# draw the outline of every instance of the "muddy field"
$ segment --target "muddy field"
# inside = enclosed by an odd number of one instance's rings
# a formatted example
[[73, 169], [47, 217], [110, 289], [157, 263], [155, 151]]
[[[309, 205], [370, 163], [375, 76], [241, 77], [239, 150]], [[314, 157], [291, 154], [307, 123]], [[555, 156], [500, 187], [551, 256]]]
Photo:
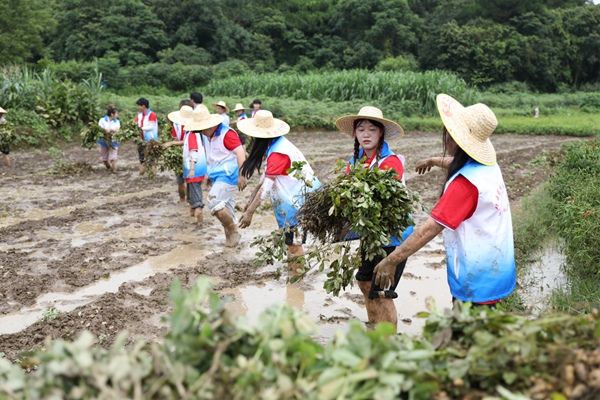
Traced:
[[[129, 330], [132, 339], [159, 340], [168, 330], [161, 318], [170, 312], [168, 288], [175, 277], [190, 285], [201, 275], [210, 276], [218, 292], [232, 299], [231, 309], [252, 319], [271, 304], [284, 300], [310, 314], [322, 327], [321, 338], [326, 341], [338, 328], [343, 330], [349, 318], [366, 319], [362, 296], [355, 286], [337, 298], [327, 295], [322, 288], [323, 276], [313, 270], [304, 281], [290, 286], [275, 278], [277, 266], [259, 268], [252, 266], [255, 250], [249, 246], [256, 235], [265, 234], [277, 227], [269, 206], [255, 216], [251, 227], [242, 231], [242, 242], [234, 249], [225, 248], [223, 231], [217, 220], [206, 211], [203, 225], [197, 225], [189, 215], [188, 208], [179, 202], [174, 177], [164, 172], [154, 179], [139, 176], [136, 148], [129, 144], [121, 145], [118, 174], [110, 174], [101, 163], [97, 150], [85, 150], [77, 143], [61, 146], [60, 151], [32, 150], [13, 152], [14, 168], [0, 167], [0, 352], [13, 361], [19, 352], [40, 346], [46, 337], [72, 339], [85, 329], [94, 333], [102, 345], [110, 344], [118, 331]], [[417, 333], [420, 325], [413, 315], [424, 308], [424, 297], [433, 295], [440, 306], [448, 306], [450, 297], [445, 281], [443, 248], [439, 237], [421, 252], [410, 259], [398, 290], [399, 332]], [[518, 206], [519, 199], [548, 177], [548, 167], [542, 163], [531, 163], [542, 151], [555, 156], [562, 142], [571, 138], [498, 135], [493, 137], [513, 207]], [[423, 204], [431, 208], [440, 192], [444, 175], [439, 170], [420, 177], [413, 172], [416, 162], [425, 157], [441, 155], [441, 138], [438, 133], [408, 132], [404, 138], [390, 143], [393, 150], [407, 157], [407, 185], [420, 193]], [[288, 136], [304, 153], [323, 181], [328, 180], [336, 159], [349, 159], [352, 149], [351, 139], [340, 133], [296, 132]], [[247, 189], [236, 198], [242, 207], [257, 181], [254, 176]], [[79, 163], [73, 174], [54, 174], [72, 163]], [[421, 222], [426, 214], [418, 211], [415, 218]]]

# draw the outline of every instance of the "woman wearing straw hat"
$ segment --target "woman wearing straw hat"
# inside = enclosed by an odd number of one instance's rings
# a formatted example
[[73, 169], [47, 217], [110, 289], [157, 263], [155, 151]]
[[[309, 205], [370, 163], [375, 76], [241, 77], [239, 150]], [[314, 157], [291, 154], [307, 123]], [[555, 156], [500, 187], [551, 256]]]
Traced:
[[[269, 193], [279, 228], [288, 228], [298, 226], [296, 215], [303, 203], [305, 193], [316, 189], [321, 186], [312, 169], [299, 149], [283, 136], [289, 132], [290, 128], [288, 124], [281, 120], [275, 119], [270, 111], [259, 110], [252, 119], [246, 119], [238, 122], [238, 129], [245, 134], [255, 139], [249, 158], [242, 165], [240, 174], [249, 179], [261, 167], [262, 161], [266, 157], [265, 170], [261, 177], [258, 185], [253, 192], [243, 210], [239, 225], [241, 229], [250, 226], [254, 212]], [[304, 255], [302, 244], [306, 241], [304, 235], [296, 229], [296, 232], [286, 232], [285, 242], [288, 249], [288, 259]], [[299, 179], [287, 173], [293, 162], [304, 162], [302, 169], [304, 180]], [[296, 260], [288, 262], [289, 269], [293, 274], [297, 274], [301, 264]]]
[[[237, 103], [234, 109], [232, 110], [236, 113], [237, 117], [237, 118], [234, 124], [236, 124], [240, 121], [248, 118], [245, 112], [245, 109], [241, 103]], [[241, 141], [243, 145], [246, 145], [247, 139], [246, 135], [242, 133], [238, 132]]]
[[216, 103], [211, 104], [216, 108], [217, 114], [223, 116], [224, 119], [223, 122], [226, 126], [230, 126], [230, 120], [228, 114], [230, 111], [229, 107], [228, 107], [224, 101], [220, 101]]
[[246, 159], [245, 151], [236, 132], [223, 123], [223, 116], [216, 114], [211, 114], [205, 106], [198, 106], [193, 112], [192, 119], [185, 122], [185, 129], [195, 133], [200, 133], [206, 137], [204, 144], [206, 152], [207, 174], [212, 183], [210, 191], [207, 197], [207, 204], [212, 215], [216, 216], [224, 227], [227, 247], [232, 247], [238, 244], [241, 238], [236, 226], [237, 220], [234, 213], [236, 189], [243, 190], [246, 186], [246, 179], [237, 172]]
[[[5, 166], [10, 167], [12, 165], [9, 157], [10, 149], [9, 145], [7, 145], [3, 147], [0, 147], [0, 152], [2, 156]], [[7, 111], [1, 107], [0, 108], [0, 123], [6, 123], [6, 120], [3, 115], [7, 113]]]
[[[336, 122], [336, 126], [344, 133], [354, 138], [354, 156], [350, 160], [348, 166], [348, 173], [351, 164], [361, 163], [367, 168], [393, 169], [396, 173], [396, 177], [404, 182], [404, 157], [393, 153], [389, 148], [387, 141], [401, 137], [404, 133], [402, 127], [396, 122], [383, 118], [382, 111], [375, 107], [367, 106], [360, 109], [359, 114], [341, 117]], [[398, 317], [393, 299], [398, 296], [395, 291], [406, 264], [406, 259], [392, 265], [392, 272], [395, 279], [391, 285], [376, 285], [374, 278], [374, 267], [383, 257], [376, 257], [372, 260], [363, 259], [356, 275], [358, 285], [364, 296], [369, 322], [376, 324], [382, 322], [388, 322], [396, 326]], [[409, 226], [403, 233], [401, 238], [393, 236], [389, 238], [389, 244], [383, 247], [388, 255], [412, 233], [413, 227]], [[364, 241], [370, 238], [359, 238]]]
[[163, 144], [163, 147], [168, 147], [174, 145], [183, 145], [183, 177], [187, 185], [187, 191], [184, 190], [184, 194], [187, 192], [187, 199], [190, 204], [190, 215], [196, 217], [196, 220], [200, 225], [203, 221], [203, 195], [201, 183], [205, 178], [207, 171], [207, 165], [203, 137], [200, 133], [192, 132], [185, 126], [193, 117], [193, 110], [191, 106], [186, 105], [182, 105], [179, 111], [172, 112], [168, 114], [168, 118], [181, 133], [181, 141], [174, 141]]
[[414, 233], [400, 246], [376, 266], [376, 282], [382, 285], [394, 283], [393, 266], [417, 251], [442, 231], [446, 249], [447, 277], [451, 293], [454, 299], [475, 304], [494, 304], [512, 293], [516, 285], [516, 274], [511, 213], [506, 189], [500, 169], [496, 162], [496, 153], [489, 138], [498, 124], [494, 114], [485, 104], [477, 104], [465, 108], [453, 98], [441, 93], [437, 98], [437, 105], [444, 127], [444, 151], [451, 156], [449, 160], [427, 160], [417, 166], [417, 172], [423, 173], [435, 164], [448, 168], [444, 192], [426, 222], [415, 229]]

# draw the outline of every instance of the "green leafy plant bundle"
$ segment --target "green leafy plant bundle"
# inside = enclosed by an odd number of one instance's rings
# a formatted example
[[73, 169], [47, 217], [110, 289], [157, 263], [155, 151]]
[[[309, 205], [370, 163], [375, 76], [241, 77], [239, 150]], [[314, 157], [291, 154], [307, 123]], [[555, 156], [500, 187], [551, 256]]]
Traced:
[[80, 133], [80, 136], [82, 140], [82, 145], [84, 148], [91, 149], [95, 147], [99, 139], [109, 139], [108, 143], [112, 147], [112, 141], [110, 141], [112, 135], [106, 133], [104, 129], [99, 126], [97, 122], [89, 122]]
[[158, 163], [158, 169], [161, 171], [165, 171], [170, 170], [174, 172], [176, 176], [181, 176], [183, 173], [183, 154], [181, 146], [170, 146], [163, 150], [162, 156]]
[[0, 148], [4, 148], [7, 146], [12, 145], [17, 138], [15, 131], [15, 126], [8, 122], [0, 123]]
[[113, 137], [114, 140], [120, 143], [122, 142], [129, 141], [138, 144], [142, 142], [141, 134], [141, 130], [137, 123], [133, 120], [131, 120], [121, 125], [121, 129], [114, 134]]

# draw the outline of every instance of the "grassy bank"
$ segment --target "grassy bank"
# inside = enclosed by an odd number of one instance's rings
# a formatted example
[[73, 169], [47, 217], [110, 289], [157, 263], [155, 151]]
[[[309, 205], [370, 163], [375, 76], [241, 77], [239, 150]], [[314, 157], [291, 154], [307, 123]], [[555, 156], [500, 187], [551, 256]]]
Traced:
[[566, 264], [564, 269], [569, 284], [554, 290], [551, 296], [552, 308], [559, 311], [578, 312], [587, 312], [600, 306], [600, 227], [600, 140], [594, 140], [566, 143], [563, 148], [564, 160], [557, 168], [556, 173], [546, 184], [523, 201], [521, 209], [515, 217], [515, 245], [518, 266], [522, 266], [531, 260], [531, 256], [547, 238], [557, 238], [561, 244], [566, 257]]

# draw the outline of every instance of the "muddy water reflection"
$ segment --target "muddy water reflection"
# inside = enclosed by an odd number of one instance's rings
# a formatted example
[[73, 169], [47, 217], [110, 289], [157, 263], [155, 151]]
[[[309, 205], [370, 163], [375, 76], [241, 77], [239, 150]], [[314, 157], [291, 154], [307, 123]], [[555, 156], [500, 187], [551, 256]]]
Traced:
[[38, 298], [35, 306], [28, 308], [0, 317], [0, 334], [7, 334], [19, 332], [37, 321], [46, 309], [54, 307], [62, 312], [67, 312], [93, 301], [100, 295], [107, 293], [115, 293], [124, 282], [138, 282], [158, 273], [165, 272], [179, 266], [194, 268], [197, 259], [206, 257], [206, 250], [198, 248], [197, 244], [179, 246], [167, 253], [159, 256], [149, 258], [141, 263], [119, 272], [111, 274], [109, 278], [100, 280], [93, 284], [72, 293], [47, 293]]

